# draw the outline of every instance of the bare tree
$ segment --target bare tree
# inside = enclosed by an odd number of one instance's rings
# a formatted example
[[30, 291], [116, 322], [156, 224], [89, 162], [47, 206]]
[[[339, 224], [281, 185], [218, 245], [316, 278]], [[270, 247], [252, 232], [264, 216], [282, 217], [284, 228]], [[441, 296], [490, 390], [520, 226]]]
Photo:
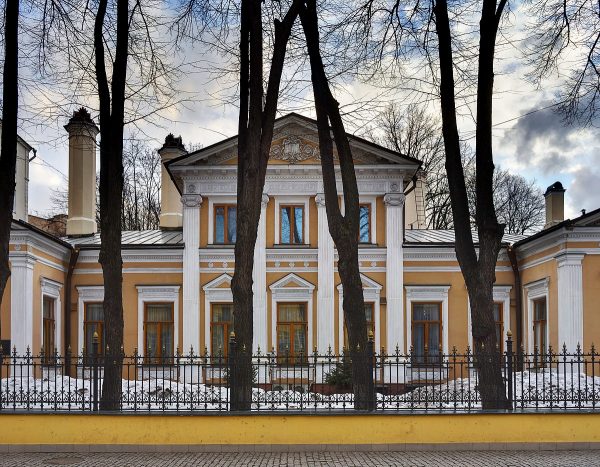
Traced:
[[15, 188], [15, 177], [17, 153], [17, 126], [18, 104], [18, 40], [19, 0], [6, 0], [4, 27], [4, 41], [5, 51], [4, 55], [2, 107], [2, 131], [0, 153], [0, 304], [8, 280], [10, 276], [9, 261], [9, 246]]
[[534, 82], [540, 85], [555, 72], [559, 75], [567, 75], [564, 86], [560, 91], [557, 98], [558, 108], [569, 122], [577, 121], [585, 125], [594, 124], [600, 112], [600, 3], [588, 0], [528, 0], [528, 13], [533, 20], [529, 26], [533, 36], [529, 50], [529, 56], [533, 69], [530, 75]]
[[[374, 385], [372, 368], [369, 362], [368, 340], [363, 292], [358, 261], [359, 196], [351, 149], [340, 113], [339, 104], [330, 91], [329, 84], [320, 50], [320, 36], [316, 0], [306, 0], [300, 14], [310, 59], [311, 73], [317, 118], [318, 131], [326, 209], [329, 230], [338, 252], [338, 270], [344, 290], [343, 308], [349, 343], [349, 352], [352, 362], [352, 377], [354, 397], [354, 409], [359, 410], [375, 410]], [[345, 214], [342, 215], [338, 200], [336, 173], [333, 156], [334, 140], [338, 155], [344, 196]]]
[[[385, 0], [369, 0], [350, 13], [346, 29], [362, 38], [367, 62], [376, 71], [397, 72], [401, 80], [408, 81], [409, 70], [416, 70], [410, 80], [419, 84], [418, 92], [426, 91], [440, 103], [446, 167], [454, 225], [456, 254], [466, 284], [471, 305], [473, 338], [476, 368], [479, 374], [479, 388], [484, 408], [504, 408], [508, 407], [493, 319], [493, 285], [495, 281], [495, 269], [505, 226], [499, 223], [495, 209], [493, 191], [494, 166], [492, 144], [492, 103], [494, 79], [494, 61], [499, 27], [506, 6], [507, 0], [458, 1], [450, 3], [446, 0], [436, 0], [425, 4], [408, 0], [393, 2]], [[463, 161], [463, 152], [458, 126], [460, 112], [468, 113], [474, 105], [475, 135], [475, 218], [479, 241], [476, 245], [471, 232], [469, 200]], [[402, 67], [405, 58], [408, 66]]]
[[157, 151], [151, 149], [142, 141], [135, 139], [128, 139], [125, 146], [123, 163], [124, 169], [123, 204], [122, 215], [122, 226], [124, 230], [148, 230], [157, 229], [159, 225], [160, 207], [160, 180], [161, 159]]
[[[448, 181], [444, 163], [445, 157], [441, 125], [439, 118], [426, 112], [422, 106], [411, 105], [404, 113], [398, 103], [392, 103], [382, 112], [377, 120], [377, 128], [370, 133], [385, 145], [401, 153], [423, 161], [422, 169], [426, 175], [427, 190], [425, 200], [428, 228], [437, 229], [453, 229], [453, 222]], [[519, 175], [496, 167], [493, 182], [493, 192], [494, 202], [499, 220], [506, 225], [506, 233], [521, 234], [533, 232], [543, 226], [545, 205], [542, 191], [534, 181], [529, 181]], [[462, 162], [468, 193], [471, 224], [476, 229], [475, 205], [476, 201], [476, 176], [475, 159], [468, 145], [464, 141], [461, 145]], [[383, 134], [378, 137], [376, 130]]]

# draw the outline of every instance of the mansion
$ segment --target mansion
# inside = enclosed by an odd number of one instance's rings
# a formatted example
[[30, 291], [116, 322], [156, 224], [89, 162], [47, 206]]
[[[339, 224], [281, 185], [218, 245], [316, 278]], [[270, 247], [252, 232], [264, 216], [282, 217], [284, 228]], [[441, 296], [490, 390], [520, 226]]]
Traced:
[[[225, 355], [233, 321], [231, 283], [234, 267], [234, 247], [236, 236], [236, 200], [237, 136], [189, 153], [180, 139], [169, 135], [159, 152], [162, 159], [161, 230], [122, 232], [124, 332], [124, 352], [151, 358], [194, 352]], [[471, 342], [469, 300], [455, 252], [453, 230], [428, 230], [424, 203], [427, 187], [419, 161], [349, 134], [360, 197], [359, 261], [364, 290], [366, 318], [378, 351], [425, 354], [439, 352], [464, 351]], [[345, 342], [342, 302], [344, 293], [336, 268], [336, 248], [328, 231], [315, 120], [292, 113], [276, 120], [254, 257], [254, 351], [295, 354], [341, 352]], [[72, 350], [74, 354], [89, 351], [95, 331], [102, 341], [104, 329], [102, 302], [105, 294], [99, 257], [100, 239], [96, 223], [96, 138], [99, 130], [83, 108], [65, 125], [69, 135], [69, 207], [66, 237], [59, 238], [27, 222], [27, 161], [32, 148], [21, 140], [14, 220], [10, 244], [11, 276], [2, 300], [0, 325], [4, 352], [14, 347], [20, 355], [30, 349], [34, 354]], [[573, 219], [564, 219], [564, 188], [557, 182], [546, 190], [546, 227], [531, 236], [505, 235], [496, 268], [495, 317], [500, 346], [511, 329], [517, 344], [528, 350], [566, 347], [570, 351], [600, 342], [600, 209]]]

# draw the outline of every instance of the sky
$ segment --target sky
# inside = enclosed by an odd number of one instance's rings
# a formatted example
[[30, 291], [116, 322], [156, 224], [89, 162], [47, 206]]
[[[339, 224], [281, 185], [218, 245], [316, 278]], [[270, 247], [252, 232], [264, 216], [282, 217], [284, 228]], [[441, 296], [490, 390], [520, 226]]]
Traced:
[[[494, 106], [494, 119], [493, 139], [495, 164], [535, 182], [543, 189], [559, 180], [567, 190], [565, 197], [565, 215], [570, 218], [577, 217], [583, 208], [589, 211], [600, 207], [600, 191], [597, 187], [600, 176], [600, 139], [598, 129], [565, 124], [552, 105], [565, 73], [549, 77], [542, 88], [537, 88], [526, 79], [527, 67], [517, 46], [500, 47], [497, 54]], [[146, 136], [149, 146], [158, 149], [168, 132], [182, 136], [185, 144], [206, 146], [236, 134], [238, 113], [234, 104], [223, 102], [221, 90], [226, 86], [222, 80], [211, 79], [204, 70], [181, 77], [179, 85], [194, 94], [194, 98], [186, 104], [166, 110], [159, 121], [139, 122], [138, 129]], [[20, 135], [37, 150], [37, 158], [30, 164], [29, 209], [32, 214], [45, 215], [54, 212], [51, 200], [53, 190], [66, 190], [68, 174], [68, 138], [63, 127], [68, 121], [69, 109], [65, 107], [59, 117], [45, 118], [40, 122], [30, 119], [20, 129]], [[359, 102], [391, 99], [389, 91], [383, 98], [381, 90], [369, 83], [348, 79], [336, 87], [336, 96], [342, 105], [350, 109]], [[474, 118], [466, 111], [459, 121], [462, 137], [473, 143]], [[310, 106], [313, 92], [307, 87], [299, 97], [303, 108], [299, 111], [313, 118]], [[524, 37], [527, 24], [518, 24], [517, 18], [509, 32], [517, 45]], [[360, 132], [365, 120], [353, 121], [350, 112], [346, 119], [349, 132]], [[186, 54], [202, 58], [205, 52], [202, 47], [190, 47]], [[282, 110], [298, 110], [298, 99], [293, 102], [283, 101]], [[43, 96], [49, 109], [54, 105], [51, 90]], [[29, 95], [24, 98], [24, 106], [34, 98], [39, 107], [40, 96]], [[431, 103], [428, 110], [439, 116], [438, 103]], [[394, 97], [407, 105], [399, 91]]]

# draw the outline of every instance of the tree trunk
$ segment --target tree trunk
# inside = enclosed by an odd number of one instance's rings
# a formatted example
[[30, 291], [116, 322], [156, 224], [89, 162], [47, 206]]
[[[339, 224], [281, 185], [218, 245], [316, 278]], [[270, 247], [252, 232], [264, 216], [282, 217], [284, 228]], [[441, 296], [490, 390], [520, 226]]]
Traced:
[[502, 372], [503, 365], [496, 338], [493, 314], [493, 285], [495, 281], [495, 269], [504, 229], [497, 221], [493, 200], [493, 174], [494, 170], [491, 139], [493, 80], [493, 66], [496, 32], [504, 4], [502, 0], [497, 12], [495, 0], [484, 0], [480, 25], [480, 41], [477, 108], [476, 159], [476, 221], [479, 237], [479, 257], [472, 237], [470, 225], [468, 199], [461, 157], [459, 134], [457, 128], [451, 33], [446, 0], [437, 0], [434, 10], [440, 65], [440, 85], [443, 135], [446, 153], [446, 165], [454, 221], [456, 254], [467, 286], [471, 309], [475, 363], [479, 376], [478, 386], [484, 409], [501, 409], [509, 407]]
[[108, 0], [100, 0], [95, 23], [94, 36], [96, 75], [100, 105], [100, 212], [101, 245], [99, 260], [103, 270], [104, 292], [104, 314], [106, 342], [102, 393], [100, 405], [100, 410], [118, 410], [120, 406], [122, 387], [123, 337], [122, 275], [121, 236], [123, 176], [123, 139], [125, 88], [127, 64], [127, 52], [129, 36], [129, 6], [127, 0], [117, 0], [117, 40], [110, 86], [107, 77], [105, 59], [103, 30]]
[[[5, 56], [3, 73], [2, 132], [0, 154], [0, 304], [2, 303], [3, 295], [7, 282], [10, 276], [9, 261], [9, 247], [15, 189], [15, 177], [17, 153], [17, 124], [18, 102], [18, 34], [19, 0], [7, 0], [6, 3], [4, 24], [5, 28]], [[0, 320], [0, 333], [1, 331], [1, 318]]]
[[231, 286], [233, 295], [235, 342], [231, 358], [234, 363], [231, 367], [230, 410], [250, 410], [252, 393], [253, 303], [252, 279], [254, 263], [254, 251], [260, 217], [262, 198], [278, 100], [280, 84], [287, 46], [292, 26], [298, 14], [300, 0], [294, 0], [282, 21], [275, 20], [275, 37], [274, 48], [263, 109], [263, 34], [261, 8], [261, 0], [242, 0], [241, 12], [240, 63], [240, 109], [238, 127], [238, 153], [235, 267]]
[[[359, 206], [359, 195], [352, 156], [348, 140], [339, 111], [339, 105], [331, 93], [319, 48], [318, 20], [315, 0], [308, 0], [300, 15], [309, 53], [318, 127], [319, 142], [326, 208], [329, 230], [338, 252], [338, 270], [344, 291], [343, 307], [345, 323], [347, 328], [352, 366], [353, 391], [356, 410], [373, 410], [375, 406], [374, 387], [371, 357], [369, 351], [363, 292], [358, 262]], [[331, 133], [333, 133], [338, 154], [341, 173], [345, 207], [345, 216], [341, 214], [338, 199]]]

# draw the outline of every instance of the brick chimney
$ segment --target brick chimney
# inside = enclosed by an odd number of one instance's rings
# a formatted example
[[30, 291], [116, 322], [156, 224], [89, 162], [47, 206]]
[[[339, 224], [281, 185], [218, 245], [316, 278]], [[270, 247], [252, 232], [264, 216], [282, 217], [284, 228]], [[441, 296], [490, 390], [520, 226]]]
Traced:
[[167, 230], [174, 229], [181, 229], [183, 224], [182, 219], [182, 207], [180, 195], [165, 166], [165, 163], [175, 158], [186, 154], [187, 152], [182, 142], [181, 136], [177, 137], [170, 133], [165, 139], [165, 143], [158, 152], [161, 158], [162, 165], [161, 176], [161, 211], [159, 223], [161, 229]]
[[551, 227], [563, 221], [564, 219], [564, 194], [566, 190], [564, 189], [562, 184], [558, 181], [548, 187], [544, 195], [545, 199], [546, 215], [546, 222], [544, 229]]
[[64, 127], [69, 135], [69, 170], [68, 193], [68, 216], [66, 230], [67, 235], [72, 237], [93, 235], [97, 232], [96, 215], [96, 137], [99, 131], [87, 110], [83, 107], [74, 112], [68, 124]]

